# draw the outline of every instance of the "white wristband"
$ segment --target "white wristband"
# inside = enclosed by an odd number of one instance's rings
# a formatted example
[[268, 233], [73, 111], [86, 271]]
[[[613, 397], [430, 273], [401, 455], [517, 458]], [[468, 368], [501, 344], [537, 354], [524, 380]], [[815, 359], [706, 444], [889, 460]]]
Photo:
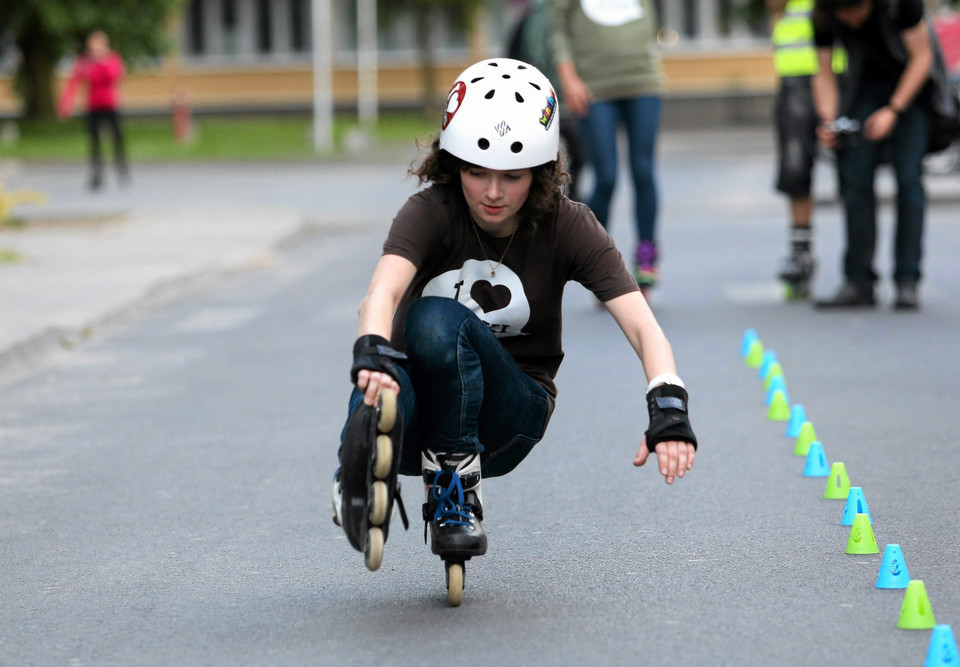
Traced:
[[663, 373], [653, 378], [646, 387], [646, 393], [648, 393], [657, 386], [664, 384], [676, 385], [682, 388], [686, 388], [680, 377], [673, 373]]

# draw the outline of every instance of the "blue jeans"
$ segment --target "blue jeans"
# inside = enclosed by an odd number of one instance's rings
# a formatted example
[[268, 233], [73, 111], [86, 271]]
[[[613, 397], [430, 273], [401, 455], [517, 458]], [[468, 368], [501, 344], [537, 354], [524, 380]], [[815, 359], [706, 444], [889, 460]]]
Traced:
[[[482, 476], [493, 477], [508, 473], [522, 461], [542, 437], [546, 426], [549, 401], [544, 389], [524, 373], [488, 327], [469, 309], [455, 300], [443, 297], [422, 297], [411, 304], [405, 319], [406, 352], [409, 358], [399, 373], [401, 388], [398, 398], [398, 407], [403, 419], [403, 443], [400, 467], [401, 475], [421, 475], [421, 450], [481, 453]], [[349, 415], [362, 403], [362, 395], [355, 387], [349, 401]]]
[[[919, 282], [926, 198], [922, 178], [923, 160], [927, 143], [928, 122], [925, 112], [913, 103], [901, 114], [889, 139], [890, 157], [897, 184], [894, 279], [898, 284]], [[846, 248], [844, 260], [844, 273], [848, 282], [864, 289], [872, 289], [878, 277], [873, 268], [877, 237], [876, 198], [874, 183], [880, 145], [866, 140], [861, 141], [838, 152], [837, 161], [839, 184], [846, 217]], [[889, 94], [875, 86], [864, 85], [853, 105], [850, 116], [863, 123], [870, 114], [887, 103]]]
[[583, 141], [595, 174], [595, 188], [587, 203], [603, 226], [608, 229], [610, 205], [617, 179], [618, 166], [617, 131], [621, 123], [625, 128], [628, 140], [630, 166], [634, 190], [634, 211], [638, 241], [654, 241], [658, 201], [658, 194], [654, 171], [655, 149], [661, 110], [661, 99], [655, 95], [606, 101], [594, 102], [581, 122]]

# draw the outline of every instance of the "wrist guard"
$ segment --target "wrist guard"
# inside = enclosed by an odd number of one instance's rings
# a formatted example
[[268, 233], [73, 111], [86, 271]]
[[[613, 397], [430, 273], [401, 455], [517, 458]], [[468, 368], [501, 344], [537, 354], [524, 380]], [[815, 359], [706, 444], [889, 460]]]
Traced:
[[649, 415], [649, 427], [645, 434], [647, 448], [653, 454], [657, 443], [669, 441], [681, 441], [691, 443], [696, 451], [697, 441], [690, 425], [687, 413], [687, 404], [688, 396], [686, 390], [678, 385], [664, 384], [654, 387], [647, 395], [647, 404]]
[[406, 355], [392, 348], [389, 341], [381, 336], [375, 335], [365, 335], [359, 337], [354, 344], [353, 351], [354, 362], [350, 370], [350, 376], [353, 384], [357, 383], [358, 374], [360, 370], [367, 370], [386, 373], [399, 383], [400, 379], [395, 362], [403, 361], [407, 359]]

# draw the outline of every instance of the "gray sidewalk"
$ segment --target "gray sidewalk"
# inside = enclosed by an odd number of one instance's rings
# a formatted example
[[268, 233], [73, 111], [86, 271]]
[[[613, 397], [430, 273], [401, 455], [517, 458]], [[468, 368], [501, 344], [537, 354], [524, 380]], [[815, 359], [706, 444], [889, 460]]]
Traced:
[[17, 259], [0, 264], [0, 376], [30, 367], [60, 347], [71, 347], [107, 325], [127, 317], [138, 308], [176, 298], [233, 272], [267, 264], [279, 245], [296, 240], [297, 236], [390, 221], [394, 210], [414, 186], [403, 178], [405, 164], [297, 164], [145, 165], [133, 168], [133, 185], [121, 189], [109, 181], [104, 191], [94, 193], [84, 190], [84, 165], [22, 164], [0, 163], [0, 182], [8, 192], [37, 189], [47, 195], [47, 203], [16, 205], [13, 215], [24, 224], [0, 228], [0, 246]]

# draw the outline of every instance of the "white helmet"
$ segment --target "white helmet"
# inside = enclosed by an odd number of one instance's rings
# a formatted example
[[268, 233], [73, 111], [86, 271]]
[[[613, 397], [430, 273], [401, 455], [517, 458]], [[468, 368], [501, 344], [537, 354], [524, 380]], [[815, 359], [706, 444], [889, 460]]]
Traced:
[[440, 148], [465, 161], [488, 169], [507, 170], [533, 167], [558, 159], [559, 131], [557, 97], [548, 79], [532, 65], [514, 59], [496, 58], [477, 62], [462, 72], [450, 90], [442, 124], [439, 143]]

